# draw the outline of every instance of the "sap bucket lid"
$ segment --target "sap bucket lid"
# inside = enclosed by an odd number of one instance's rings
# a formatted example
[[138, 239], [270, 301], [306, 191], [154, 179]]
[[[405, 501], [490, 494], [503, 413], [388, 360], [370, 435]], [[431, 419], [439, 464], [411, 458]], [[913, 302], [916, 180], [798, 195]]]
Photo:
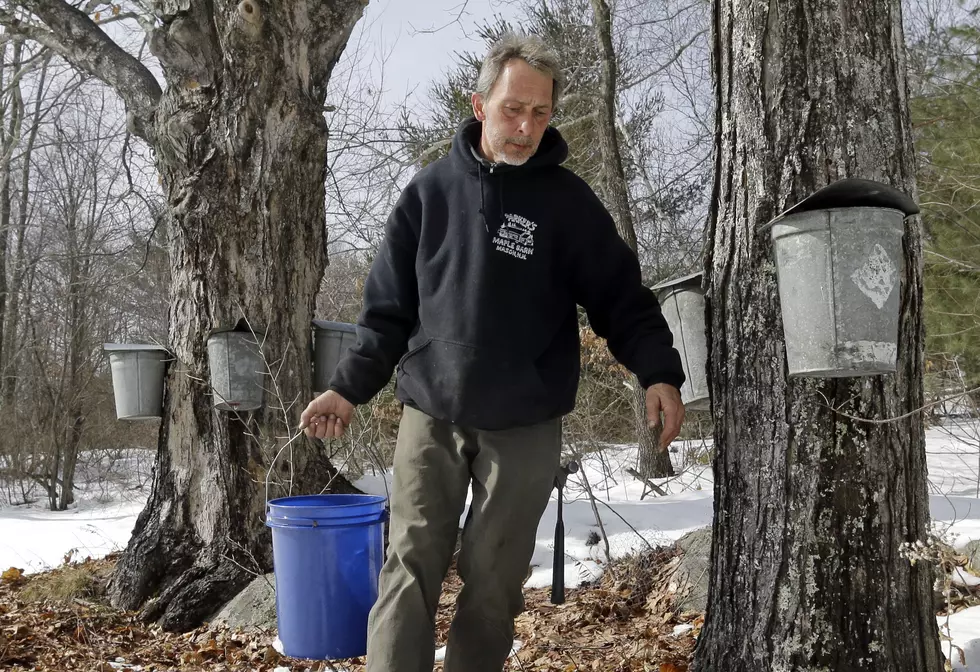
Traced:
[[651, 290], [659, 294], [664, 294], [682, 289], [700, 289], [702, 286], [703, 270], [690, 274], [667, 280], [651, 287]]
[[267, 331], [264, 326], [251, 323], [244, 317], [233, 323], [218, 324], [207, 332], [207, 338], [223, 333], [240, 332], [254, 334], [258, 338], [266, 335]]
[[315, 329], [326, 331], [336, 331], [352, 333], [356, 333], [356, 325], [351, 323], [341, 322], [326, 320], [315, 319], [311, 321]]
[[103, 350], [107, 352], [126, 352], [139, 351], [162, 352], [170, 354], [169, 350], [166, 346], [150, 343], [120, 343], [110, 342], [103, 344]]
[[900, 211], [907, 217], [921, 213], [919, 206], [909, 194], [888, 184], [861, 178], [845, 178], [826, 185], [781, 213], [760, 227], [760, 231], [765, 231], [786, 217], [803, 212], [821, 209], [870, 207], [885, 208]]

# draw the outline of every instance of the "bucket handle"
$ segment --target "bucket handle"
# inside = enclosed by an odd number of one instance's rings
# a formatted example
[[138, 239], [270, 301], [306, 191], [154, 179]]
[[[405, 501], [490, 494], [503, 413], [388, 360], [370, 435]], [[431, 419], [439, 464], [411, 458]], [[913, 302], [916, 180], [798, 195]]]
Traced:
[[[293, 443], [297, 439], [303, 435], [306, 427], [304, 425], [299, 427], [298, 432], [284, 443], [271, 462], [265, 477], [265, 504], [268, 509], [269, 497], [269, 481], [275, 464], [285, 449]], [[292, 482], [290, 482], [290, 489], [292, 485]]]

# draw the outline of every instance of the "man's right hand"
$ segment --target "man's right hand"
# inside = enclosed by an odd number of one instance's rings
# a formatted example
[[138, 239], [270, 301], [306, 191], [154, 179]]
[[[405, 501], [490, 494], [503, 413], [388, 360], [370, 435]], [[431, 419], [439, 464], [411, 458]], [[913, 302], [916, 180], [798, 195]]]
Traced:
[[333, 391], [327, 391], [311, 401], [302, 414], [300, 428], [305, 430], [306, 435], [312, 439], [339, 438], [350, 424], [354, 406], [340, 395]]

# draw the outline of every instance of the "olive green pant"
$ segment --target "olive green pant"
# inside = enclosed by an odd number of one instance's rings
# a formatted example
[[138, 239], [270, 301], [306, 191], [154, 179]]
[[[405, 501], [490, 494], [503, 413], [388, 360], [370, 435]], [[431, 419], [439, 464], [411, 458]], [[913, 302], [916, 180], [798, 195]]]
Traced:
[[498, 431], [470, 430], [439, 420], [406, 406], [402, 417], [394, 457], [394, 475], [390, 501], [389, 548], [379, 580], [379, 597], [369, 617], [367, 672], [432, 672], [435, 652], [435, 617], [444, 579], [455, 550], [459, 524], [471, 483], [474, 495], [463, 529], [457, 568], [464, 585], [458, 597], [447, 645], [444, 672], [501, 672], [513, 646], [514, 620], [524, 609], [523, 586], [534, 549], [537, 526], [549, 500], [560, 459], [561, 419], [529, 427]]

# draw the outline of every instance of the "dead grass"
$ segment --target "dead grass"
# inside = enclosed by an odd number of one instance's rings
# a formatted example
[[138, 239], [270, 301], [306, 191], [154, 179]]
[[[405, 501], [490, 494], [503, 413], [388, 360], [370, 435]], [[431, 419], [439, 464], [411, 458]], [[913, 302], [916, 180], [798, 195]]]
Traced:
[[46, 573], [39, 574], [25, 585], [20, 592], [21, 598], [28, 602], [43, 603], [68, 603], [78, 600], [101, 601], [105, 594], [106, 585], [111, 571], [112, 562], [82, 562], [61, 567]]

